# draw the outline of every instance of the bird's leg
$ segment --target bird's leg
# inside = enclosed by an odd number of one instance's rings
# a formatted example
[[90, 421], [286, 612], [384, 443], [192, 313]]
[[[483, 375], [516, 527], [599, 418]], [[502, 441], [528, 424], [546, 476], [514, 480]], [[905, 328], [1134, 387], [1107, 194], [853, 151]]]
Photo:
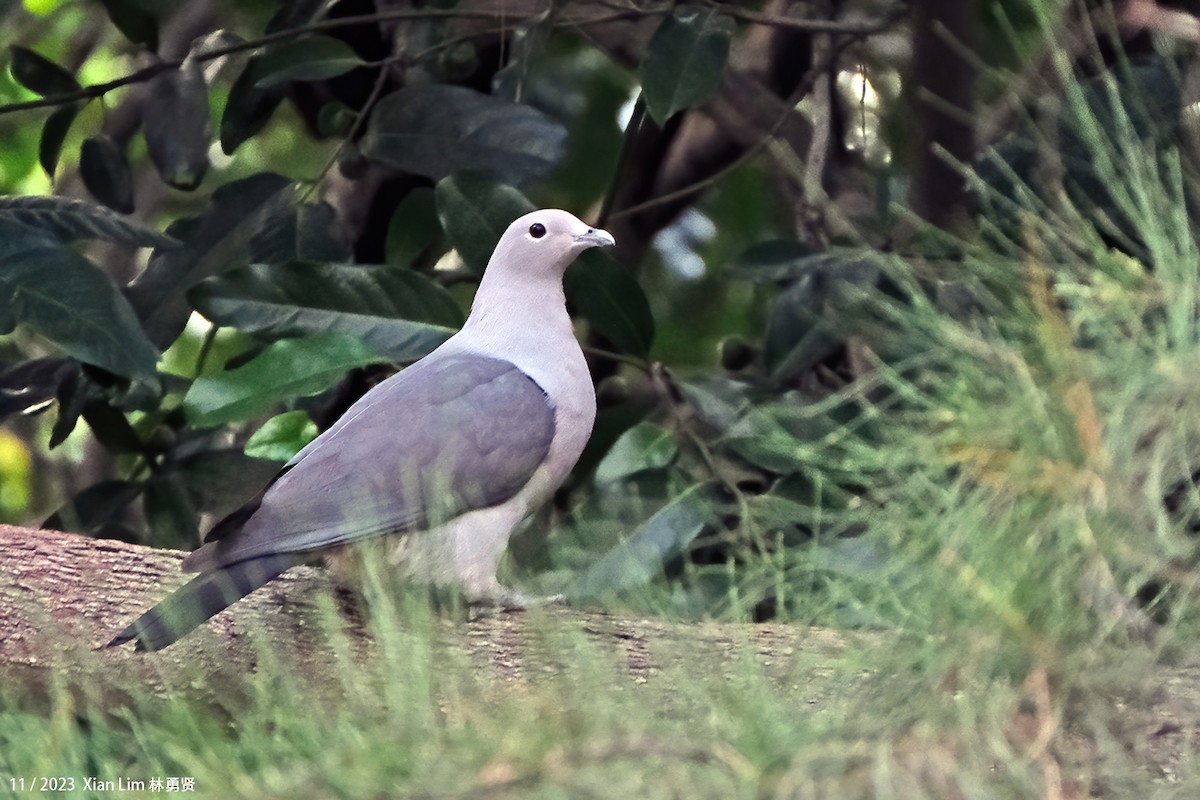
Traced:
[[469, 601], [474, 606], [495, 608], [506, 611], [528, 609], [566, 603], [565, 595], [560, 594], [538, 597], [532, 597], [504, 586], [497, 582], [482, 593], [473, 593]]

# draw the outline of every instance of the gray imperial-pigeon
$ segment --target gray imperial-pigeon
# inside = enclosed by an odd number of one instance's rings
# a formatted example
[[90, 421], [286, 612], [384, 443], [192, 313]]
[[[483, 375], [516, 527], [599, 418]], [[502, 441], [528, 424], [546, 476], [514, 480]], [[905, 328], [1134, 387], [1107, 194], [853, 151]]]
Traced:
[[293, 457], [259, 497], [218, 523], [182, 566], [200, 574], [121, 631], [108, 646], [134, 641], [140, 650], [160, 650], [293, 566], [340, 553], [344, 547], [388, 534], [390, 557], [402, 575], [427, 583], [458, 585], [469, 601], [521, 608], [525, 599], [498, 583], [496, 570], [514, 527], [554, 493], [576, 463], [592, 431], [596, 408], [593, 384], [565, 305], [562, 280], [566, 267], [586, 248], [614, 245], [613, 237], [561, 210], [539, 210], [520, 217], [507, 228], [492, 255], [463, 328], [433, 352], [365, 393], [337, 422]]

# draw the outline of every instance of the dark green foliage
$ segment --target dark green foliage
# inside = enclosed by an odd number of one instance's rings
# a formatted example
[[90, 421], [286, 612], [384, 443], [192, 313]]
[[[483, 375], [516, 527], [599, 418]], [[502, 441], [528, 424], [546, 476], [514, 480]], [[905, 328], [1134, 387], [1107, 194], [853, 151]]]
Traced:
[[423, 356], [451, 335], [463, 323], [462, 314], [452, 297], [440, 286], [419, 273], [403, 269], [368, 266], [295, 262], [275, 266], [259, 264], [201, 284], [189, 294], [195, 307], [209, 319], [269, 339], [336, 331], [355, 336], [378, 354], [405, 364]]
[[303, 203], [293, 206], [278, 205], [270, 210], [249, 242], [249, 261], [255, 264], [281, 264], [292, 261], [316, 261], [349, 262], [354, 258], [349, 240], [334, 209], [327, 203]]
[[[607, 9], [641, 34], [615, 47], [569, 4], [551, 14], [500, 20], [456, 15], [456, 4], [418, 4], [393, 19], [341, 24], [361, 8], [313, 1], [241, 8], [221, 42], [179, 43], [132, 82], [146, 95], [141, 127], [146, 146], [121, 127], [121, 94], [89, 86], [27, 47], [13, 47], [11, 96], [88, 94], [31, 118], [12, 163], [32, 163], [35, 149], [47, 175], [73, 176], [75, 142], [87, 117], [78, 170], [91, 196], [117, 212], [134, 211], [133, 187], [160, 181], [195, 193], [146, 191], [147, 226], [89, 204], [46, 198], [0, 198], [1, 418], [55, 408], [40, 434], [57, 449], [81, 426], [113, 457], [109, 500], [85, 490], [54, 522], [164, 544], [194, 543], [200, 514], [220, 516], [256, 493], [285, 459], [393, 367], [422, 357], [459, 327], [496, 242], [513, 219], [537, 207], [561, 206], [618, 233], [618, 255], [589, 251], [566, 271], [563, 287], [600, 388], [600, 410], [591, 444], [553, 512], [552, 541], [590, 551], [581, 593], [600, 597], [669, 578], [677, 608], [708, 614], [741, 591], [738, 609], [790, 608], [755, 569], [783, 578], [782, 553], [819, 573], [867, 579], [876, 551], [867, 514], [898, 471], [885, 457], [894, 420], [923, 408], [960, 371], [931, 360], [922, 325], [986, 325], [1012, 307], [1028, 310], [1028, 281], [1011, 279], [1030, 230], [1039, 233], [1053, 259], [1083, 250], [1096, 235], [1154, 267], [1175, 250], [1159, 246], [1152, 261], [1145, 219], [1163, 221], [1193, 200], [1182, 167], [1172, 201], [1147, 212], [1147, 195], [1130, 190], [1142, 147], [1155, 151], [1154, 170], [1173, 175], [1183, 121], [1180, 70], [1171, 58], [1141, 56], [1043, 97], [971, 176], [981, 199], [980, 240], [1001, 244], [1011, 262], [977, 270], [977, 241], [895, 230], [907, 139], [876, 142], [893, 160], [878, 170], [844, 128], [866, 137], [868, 104], [839, 106], [824, 176], [803, 173], [814, 110], [770, 121], [738, 110], [738, 94], [702, 111], [731, 75], [790, 103], [825, 77], [865, 76], [880, 90], [893, 66], [878, 63], [868, 34], [825, 32], [835, 63], [825, 72], [783, 62], [812, 45], [805, 27], [767, 24], [745, 3]], [[103, 3], [120, 35], [153, 49], [173, 7], [134, 0]], [[811, 180], [875, 202], [869, 211], [810, 193]], [[784, 31], [769, 51], [729, 54], [742, 40]], [[220, 110], [221, 159], [211, 167], [210, 103]], [[620, 125], [628, 107], [643, 109], [656, 124]], [[1138, 285], [1137, 269], [1104, 273], [1126, 289]], [[217, 74], [214, 48], [232, 49], [228, 74]], [[1098, 322], [1079, 322], [1089, 341], [1103, 339]], [[893, 114], [905, 104], [883, 92], [876, 101]], [[1108, 287], [1085, 284], [1063, 306]], [[96, 82], [109, 76], [89, 61], [80, 70]], [[120, 245], [116, 256], [87, 244], [94, 240]], [[70, 53], [50, 36], [44, 52]], [[106, 27], [103, 51], [119, 36]]]
[[131, 378], [153, 378], [157, 352], [140, 327], [133, 310], [109, 279], [78, 253], [53, 237], [54, 231], [38, 230], [15, 221], [0, 208], [0, 323], [0, 331], [10, 332], [18, 322], [26, 325], [80, 360]]
[[180, 454], [173, 464], [173, 470], [182, 477], [189, 492], [189, 498], [197, 510], [221, 518], [238, 508], [258, 493], [279, 470], [279, 463], [247, 455], [241, 449], [208, 449], [186, 448], [186, 442], [179, 447]]
[[177, 472], [157, 476], [148, 481], [144, 487], [143, 502], [144, 511], [148, 526], [155, 541], [183, 548], [190, 548], [200, 541], [197, 513], [182, 477]]
[[418, 188], [408, 194], [393, 214], [387, 230], [385, 245], [386, 263], [398, 267], [412, 267], [419, 257], [428, 250], [440, 233], [440, 221], [433, 191], [426, 188]]
[[300, 339], [286, 339], [273, 343], [245, 364], [214, 376], [198, 378], [192, 385], [184, 399], [183, 408], [188, 422], [198, 427], [209, 427], [237, 420], [252, 419], [264, 413], [286, 399], [316, 394], [329, 388], [339, 380], [348, 369], [379, 362], [382, 358], [361, 342], [357, 337], [342, 333], [327, 332]]
[[707, 496], [705, 487], [697, 486], [687, 491], [672, 500], [652, 516], [626, 540], [604, 555], [583, 573], [570, 590], [571, 597], [586, 598], [629, 590], [651, 582], [661, 571], [664, 563], [684, 552], [709, 521], [712, 513], [711, 502]]
[[[1053, 207], [1060, 185], [1083, 215], [1099, 222], [1106, 235], [1120, 242], [1121, 246], [1146, 257], [1142, 235], [1132, 222], [1138, 217], [1137, 200], [1122, 189], [1131, 154], [1146, 144], [1162, 154], [1177, 146], [1182, 106], [1181, 67], [1162, 55], [1118, 64], [1114, 71], [1078, 84], [1055, 106], [1031, 110], [1029, 118], [990, 150], [980, 155], [975, 165], [979, 202], [993, 223], [1009, 236], [1016, 236], [1021, 214], [1030, 196]], [[1052, 129], [1058, 139], [1046, 142], [1040, 130]], [[1123, 146], [1113, 149], [1110, 137], [1115, 137]]]
[[158, 50], [159, 18], [166, 11], [173, 10], [179, 2], [162, 2], [158, 0], [100, 0], [113, 24], [126, 38], [151, 50]]
[[507, 183], [521, 185], [545, 175], [561, 159], [566, 132], [561, 125], [532, 107], [507, 101], [462, 87], [443, 85], [417, 85], [404, 88], [385, 97], [372, 114], [363, 143], [364, 155], [402, 170], [438, 181], [454, 173], [469, 170], [485, 172]]
[[[774, 261], [769, 267], [761, 263], [755, 274], [759, 278], [771, 276], [783, 281], [786, 286], [773, 303], [763, 338], [763, 355], [766, 368], [773, 379], [784, 385], [789, 384], [838, 351], [847, 332], [861, 329], [866, 317], [871, 292], [884, 284], [884, 276], [870, 251], [833, 252], [802, 256], [795, 250], [786, 255], [781, 247], [776, 254], [785, 257]], [[765, 250], [758, 249], [746, 255], [761, 258]]]
[[686, 4], [678, 7], [666, 17], [650, 41], [639, 70], [643, 95], [650, 114], [661, 127], [676, 113], [702, 104], [712, 96], [718, 87], [727, 61], [734, 28], [733, 19], [715, 9], [693, 4]]
[[0, 422], [12, 414], [32, 412], [47, 401], [55, 397], [58, 386], [67, 379], [68, 375], [77, 370], [77, 365], [72, 359], [56, 358], [37, 358], [10, 365], [5, 365], [0, 371]]
[[191, 312], [184, 292], [203, 279], [247, 264], [249, 242], [258, 231], [269, 204], [288, 187], [288, 181], [279, 175], [261, 174], [226, 185], [214, 192], [209, 210], [197, 217], [177, 221], [167, 231], [184, 245], [170, 250], [159, 248], [154, 251], [146, 269], [129, 287], [128, 296], [151, 339], [164, 348], [181, 333]]
[[111, 480], [94, 484], [75, 495], [71, 501], [44, 521], [42, 527], [59, 530], [97, 535], [112, 535], [115, 520], [125, 507], [142, 493], [144, 486], [136, 482], [121, 480]]
[[317, 130], [320, 135], [342, 137], [349, 133], [357, 117], [354, 111], [342, 103], [335, 101], [323, 105], [318, 113]]
[[21, 196], [17, 197], [0, 197], [0, 223], [17, 225], [25, 229], [27, 236], [37, 234], [63, 243], [84, 240], [97, 240], [141, 247], [154, 247], [166, 251], [178, 247], [180, 243], [171, 236], [148, 228], [136, 221], [121, 217], [108, 210], [82, 202], [56, 197]]
[[564, 291], [581, 316], [588, 320], [618, 351], [644, 357], [648, 355], [654, 334], [654, 321], [644, 292], [629, 270], [617, 263], [605, 253], [592, 251], [583, 254], [567, 271], [564, 277]]
[[267, 90], [294, 81], [316, 81], [341, 75], [359, 66], [361, 62], [352, 48], [340, 40], [318, 35], [282, 44], [273, 48], [256, 63], [254, 89]]
[[59, 381], [53, 389], [53, 396], [57, 405], [57, 416], [48, 441], [49, 448], [53, 449], [61, 445], [74, 430], [88, 403], [94, 401], [92, 384], [85, 379], [79, 364], [71, 360], [65, 360], [63, 368], [54, 376], [54, 380]]
[[[89, 204], [52, 198], [0, 198], [4, 251], [0, 256], [0, 328], [20, 335], [39, 334], [67, 357], [14, 363], [0, 375], [0, 412], [8, 415], [57, 407], [47, 444], [60, 447], [81, 424], [118, 459], [124, 480], [103, 482], [96, 491], [85, 490], [50, 521], [62, 527], [178, 546], [195, 542], [199, 514], [226, 514], [270, 478], [272, 465], [225, 447], [223, 438], [303, 399], [315, 417], [336, 413], [355, 398], [335, 386], [348, 370], [387, 359], [406, 364], [426, 354], [462, 324], [467, 298], [442, 285], [471, 277], [460, 271], [443, 275], [429, 267], [452, 247], [472, 274], [480, 275], [500, 234], [514, 218], [535, 207], [516, 187], [547, 179], [566, 153], [566, 124], [588, 100], [576, 89], [561, 99], [548, 89], [561, 66], [586, 84], [591, 72], [549, 45], [549, 29], [525, 37], [490, 94], [464, 86], [417, 81], [385, 90], [369, 109], [355, 92], [326, 94], [311, 121], [321, 135], [357, 138], [341, 142], [336, 163], [351, 181], [379, 169], [415, 180], [392, 209], [378, 257], [386, 266], [359, 263], [352, 231], [333, 204], [299, 199], [289, 176], [260, 171], [215, 185], [204, 206], [187, 206], [162, 233]], [[222, 78], [201, 75], [211, 64], [204, 53], [244, 40], [234, 33], [193, 46], [187, 58], [147, 72], [142, 130], [149, 160], [166, 184], [196, 191], [209, 168], [209, 95], [225, 98], [219, 137], [227, 154], [266, 132], [273, 111], [291, 91], [325, 91], [369, 59], [370, 46], [333, 31], [272, 40], [243, 63], [226, 91]], [[565, 282], [572, 306], [613, 349], [642, 360], [649, 355], [655, 327], [648, 302], [631, 269], [593, 255], [572, 270]], [[136, 148], [97, 131], [85, 139], [78, 155], [82, 181], [94, 198], [123, 214], [134, 211], [133, 187], [145, 161]], [[653, 482], [677, 460], [672, 430], [642, 427], [629, 434], [603, 471], [612, 483], [646, 474]], [[74, 243], [94, 239], [153, 250], [143, 270], [120, 288]], [[24, 47], [12, 50], [17, 83], [44, 96], [81, 91], [69, 72]], [[254, 436], [248, 452], [283, 459], [313, 433], [306, 411], [277, 415]], [[50, 110], [38, 141], [44, 170], [52, 175], [76, 156], [62, 149], [80, 112], [92, 98]], [[154, 49], [165, 8], [134, 1], [104, 3], [111, 20], [127, 39]], [[265, 28], [272, 35], [314, 21], [322, 6], [310, 3], [285, 5]], [[467, 48], [443, 54], [438, 73], [468, 81], [481, 63]], [[567, 175], [576, 210], [594, 200], [609, 178], [591, 174], [581, 183]], [[218, 327], [238, 329], [241, 339], [212, 333], [202, 342], [184, 328], [197, 310]], [[620, 415], [607, 443], [650, 409], [640, 401], [633, 416]], [[613, 94], [603, 111], [611, 117], [621, 98]], [[645, 430], [658, 431], [649, 444], [636, 439]], [[610, 120], [609, 151], [614, 153], [616, 125]]]
[[81, 414], [97, 440], [111, 452], [118, 454], [139, 454], [145, 452], [145, 447], [138, 432], [134, 430], [125, 414], [118, 408], [98, 397], [86, 399], [82, 406]]
[[219, 128], [219, 138], [223, 151], [227, 154], [233, 154], [239, 146], [262, 131], [284, 98], [283, 87], [277, 86], [261, 89], [256, 86], [262, 76], [260, 65], [263, 57], [255, 57], [250, 59], [231, 87]]
[[478, 274], [482, 273], [500, 237], [511, 222], [518, 217], [533, 210], [535, 206], [516, 189], [479, 172], [467, 172], [450, 176], [438, 182], [435, 191], [436, 207], [442, 230], [468, 267]]
[[83, 141], [80, 153], [80, 173], [85, 185], [92, 196], [107, 207], [124, 214], [129, 214], [134, 211], [133, 178], [129, 163], [119, 146], [108, 136], [102, 134]]
[[64, 141], [82, 106], [79, 102], [61, 106], [48, 116], [43, 126], [39, 146], [39, 162], [48, 175], [54, 176], [57, 167]]
[[10, 67], [13, 77], [19, 84], [40, 95], [45, 96], [67, 94], [79, 89], [80, 85], [67, 70], [34, 51], [24, 47], [14, 45], [9, 47], [12, 59]]
[[677, 455], [678, 447], [674, 435], [668, 430], [651, 422], [641, 422], [626, 430], [613, 444], [595, 470], [595, 479], [601, 483], [609, 483], [631, 477], [645, 471], [662, 469], [670, 465]]

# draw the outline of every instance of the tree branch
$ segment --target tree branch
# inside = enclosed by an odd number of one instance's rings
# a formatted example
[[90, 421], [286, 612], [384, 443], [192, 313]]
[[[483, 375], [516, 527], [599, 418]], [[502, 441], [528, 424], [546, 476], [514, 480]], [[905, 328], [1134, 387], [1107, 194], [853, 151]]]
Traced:
[[[532, 14], [516, 18], [504, 11], [481, 9], [431, 9], [394, 10], [369, 14], [326, 19], [195, 54], [194, 58], [201, 63], [318, 33], [356, 25], [423, 19], [474, 19], [497, 21], [517, 27], [541, 18], [548, 10], [543, 8]], [[150, 80], [163, 73], [181, 67], [181, 59], [160, 62], [107, 82], [84, 86], [74, 91], [0, 106], [0, 115], [42, 108], [54, 107], [77, 101], [94, 99], [116, 89]], [[868, 23], [850, 23], [831, 20], [816, 20], [757, 13], [743, 9], [721, 5], [722, 12], [749, 23], [802, 31], [819, 31], [864, 36], [885, 30], [892, 25], [890, 12], [879, 20]], [[661, 7], [649, 8], [634, 7], [605, 14], [564, 17], [553, 23], [555, 27], [582, 28], [636, 17], [662, 15], [672, 10], [669, 4]]]
[[731, 6], [721, 3], [711, 4], [727, 15], [749, 23], [809, 33], [820, 33], [843, 34], [858, 38], [874, 35], [891, 29], [905, 14], [903, 3], [897, 3], [881, 14], [878, 19], [867, 21], [844, 21], [840, 20], [796, 17], [760, 12]]
[[[141, 654], [129, 647], [98, 649], [113, 633], [189, 578], [179, 570], [183, 553], [51, 531], [0, 526], [0, 685], [20, 688], [28, 703], [44, 702], [64, 686], [108, 708], [119, 708], [135, 697], [183, 695], [222, 706], [237, 705], [265, 649], [279, 663], [291, 664], [314, 692], [336, 692], [343, 683], [333, 673], [345, 656], [332, 651], [320, 619], [335, 588], [324, 570], [300, 567], [269, 583], [166, 650]], [[740, 625], [624, 619], [593, 610], [552, 608], [522, 613], [486, 613], [470, 621], [444, 614], [434, 624], [434, 658], [441, 648], [462, 653], [506, 681], [517, 683], [574, 668], [562, 642], [602, 639], [599, 646], [576, 652], [583, 660], [610, 653], [620, 674], [644, 684], [664, 667], [693, 665], [698, 653], [706, 654], [706, 669], [727, 670], [747, 647], [767, 659], [788, 647], [836, 657], [846, 645], [838, 633], [784, 625]], [[355, 604], [338, 603], [348, 644], [356, 658], [370, 655], [372, 646]]]

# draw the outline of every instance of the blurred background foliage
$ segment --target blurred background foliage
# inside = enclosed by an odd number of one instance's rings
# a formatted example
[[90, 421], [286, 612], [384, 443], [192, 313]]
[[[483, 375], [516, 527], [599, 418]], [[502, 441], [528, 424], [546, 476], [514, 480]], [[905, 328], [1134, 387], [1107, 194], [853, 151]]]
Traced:
[[[255, 493], [281, 464], [376, 381], [429, 351], [460, 325], [493, 242], [511, 219], [536, 206], [562, 206], [616, 234], [616, 258], [590, 252], [566, 274], [566, 291], [596, 379], [601, 409], [592, 441], [567, 488], [514, 542], [507, 568], [538, 588], [676, 614], [818, 620], [856, 627], [934, 622], [905, 559], [948, 565], [946, 591], [988, 608], [1030, 641], [1046, 634], [1029, 615], [1065, 591], [1105, 620], [1148, 626], [1168, 597], [1188, 596], [1196, 509], [1195, 413], [1185, 388], [1197, 342], [1194, 200], [1195, 17], [1169, 3], [921, 0], [488, 2], [47, 1], [4, 4], [8, 68], [0, 76], [0, 479], [0, 518], [161, 546], [192, 548], [208, 525]], [[1013, 549], [1080, 571], [1047, 575], [1023, 562], [981, 584], [967, 577], [1013, 558]], [[1155, 532], [1138, 541], [1115, 534], [1125, 524]]]

